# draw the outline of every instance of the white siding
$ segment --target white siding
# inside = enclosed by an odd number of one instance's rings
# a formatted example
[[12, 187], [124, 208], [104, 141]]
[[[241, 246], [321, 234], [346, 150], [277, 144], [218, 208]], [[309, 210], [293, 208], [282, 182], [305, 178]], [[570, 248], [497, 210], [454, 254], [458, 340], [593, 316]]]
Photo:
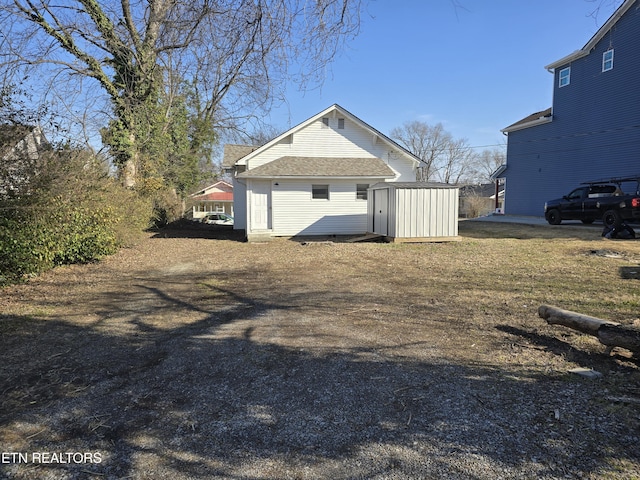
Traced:
[[379, 158], [386, 162], [397, 174], [396, 181], [415, 181], [414, 163], [404, 155], [392, 150], [388, 145], [357, 124], [345, 118], [345, 129], [337, 129], [337, 118], [330, 117], [330, 127], [325, 127], [320, 118], [293, 134], [292, 141], [287, 137], [279, 143], [272, 146], [248, 161], [247, 169], [252, 169], [282, 157], [287, 156], [316, 157]]
[[[356, 199], [356, 183], [375, 183], [375, 180], [342, 181], [308, 180], [303, 181], [279, 180], [272, 185], [273, 235], [278, 236], [311, 235], [336, 235], [365, 233], [367, 226], [367, 201]], [[329, 200], [312, 199], [311, 190], [312, 184], [329, 184]]]
[[234, 177], [233, 179], [234, 195], [234, 230], [246, 230], [247, 226], [246, 221], [247, 207], [246, 209], [247, 195], [246, 186], [243, 180], [241, 183], [241, 181]]

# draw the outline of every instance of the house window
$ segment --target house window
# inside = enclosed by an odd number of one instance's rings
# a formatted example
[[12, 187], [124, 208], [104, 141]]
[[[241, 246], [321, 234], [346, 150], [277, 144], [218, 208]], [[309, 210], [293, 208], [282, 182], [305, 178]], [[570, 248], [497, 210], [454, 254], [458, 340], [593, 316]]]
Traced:
[[562, 87], [570, 84], [570, 67], [568, 67], [561, 70], [560, 69], [559, 76], [559, 87]]
[[367, 190], [369, 186], [368, 184], [357, 184], [356, 189], [356, 199], [361, 200], [367, 200]]
[[329, 118], [322, 118], [322, 122], [324, 127], [328, 127], [329, 125]]
[[344, 129], [345, 127], [345, 122], [344, 118], [339, 118], [338, 121], [338, 129]]
[[613, 69], [613, 63], [614, 51], [615, 50], [611, 49], [603, 53], [602, 71], [605, 72]]
[[315, 199], [321, 199], [328, 200], [329, 198], [329, 185], [321, 185], [315, 184], [313, 185], [312, 186], [312, 198]]

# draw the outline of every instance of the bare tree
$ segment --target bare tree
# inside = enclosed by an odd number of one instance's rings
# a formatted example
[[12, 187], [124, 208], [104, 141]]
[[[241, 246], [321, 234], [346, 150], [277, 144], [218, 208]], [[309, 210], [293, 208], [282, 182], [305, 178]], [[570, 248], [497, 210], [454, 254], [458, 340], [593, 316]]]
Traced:
[[473, 175], [473, 167], [475, 156], [466, 139], [454, 139], [450, 133], [445, 131], [441, 123], [432, 126], [420, 121], [412, 121], [406, 123], [401, 127], [394, 128], [391, 132], [390, 136], [422, 160], [422, 164], [418, 170], [417, 175], [417, 181], [440, 181], [446, 183], [458, 183]]
[[390, 134], [391, 138], [397, 141], [408, 150], [421, 159], [423, 163], [420, 168], [418, 174], [417, 181], [430, 181], [435, 179], [438, 170], [440, 166], [438, 163], [448, 146], [452, 141], [451, 135], [444, 130], [443, 126], [439, 123], [434, 126], [431, 126], [424, 122], [418, 121], [406, 122], [402, 127], [397, 127], [392, 130]]
[[101, 108], [113, 118], [105, 137], [115, 162], [130, 185], [135, 182], [140, 155], [146, 142], [152, 142], [158, 131], [158, 124], [167, 119], [171, 101], [180, 86], [188, 85], [196, 109], [195, 114], [201, 124], [230, 125], [269, 109], [273, 100], [283, 93], [284, 81], [296, 81], [301, 88], [320, 80], [325, 69], [346, 41], [358, 33], [362, 0], [145, 0], [71, 0], [60, 2], [48, 0], [0, 0], [1, 65], [7, 69], [18, 66], [23, 73], [37, 74], [40, 82], [46, 79], [47, 88], [58, 91], [66, 85], [71, 91], [88, 91], [105, 98]]
[[473, 150], [470, 147], [466, 139], [461, 139], [455, 140], [451, 139], [447, 145], [442, 155], [440, 174], [441, 181], [450, 184], [456, 184], [461, 182], [468, 174], [472, 167], [474, 156]]
[[496, 147], [492, 149], [486, 149], [476, 155], [473, 164], [473, 171], [472, 178], [478, 183], [486, 183], [491, 182], [491, 174], [496, 171], [499, 166], [503, 165], [506, 161], [506, 153], [504, 148]]

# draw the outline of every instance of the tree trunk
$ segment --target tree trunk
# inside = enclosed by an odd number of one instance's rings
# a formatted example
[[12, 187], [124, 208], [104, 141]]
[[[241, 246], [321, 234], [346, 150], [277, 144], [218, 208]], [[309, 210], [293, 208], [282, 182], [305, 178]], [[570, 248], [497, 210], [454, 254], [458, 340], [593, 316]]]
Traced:
[[618, 323], [589, 316], [547, 305], [541, 305], [538, 310], [539, 316], [545, 319], [549, 324], [562, 325], [597, 337], [601, 343], [608, 346], [609, 350], [614, 347], [621, 347], [629, 350], [633, 352], [640, 352], [640, 329], [629, 326], [622, 325]]
[[135, 187], [136, 183], [136, 160], [132, 158], [128, 160], [122, 169], [122, 173], [123, 183], [125, 187], [130, 188]]

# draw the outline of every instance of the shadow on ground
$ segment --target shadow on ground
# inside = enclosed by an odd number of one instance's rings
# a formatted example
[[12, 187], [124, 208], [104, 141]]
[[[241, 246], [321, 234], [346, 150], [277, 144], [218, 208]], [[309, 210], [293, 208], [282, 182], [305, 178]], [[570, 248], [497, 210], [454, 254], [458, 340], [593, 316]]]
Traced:
[[184, 219], [182, 219], [162, 227], [154, 228], [152, 231], [154, 234], [153, 238], [198, 238], [220, 240], [229, 240], [241, 242], [247, 241], [244, 231], [240, 230], [234, 230], [232, 225], [210, 225]]
[[[106, 287], [101, 297], [89, 300], [98, 314], [97, 320], [83, 327], [60, 318], [0, 317], [1, 406], [0, 421], [0, 451], [101, 452], [101, 464], [0, 465], [0, 472], [11, 478], [41, 478], [46, 474], [68, 478], [304, 478], [432, 478], [491, 478], [535, 472], [537, 478], [560, 478], [592, 474], [614, 457], [623, 462], [640, 462], [635, 425], [621, 425], [617, 418], [601, 408], [599, 388], [555, 374], [533, 375], [524, 368], [515, 374], [483, 365], [455, 365], [437, 356], [419, 361], [407, 357], [388, 355], [382, 350], [345, 347], [329, 351], [307, 346], [285, 346], [255, 338], [255, 330], [270, 316], [284, 315], [296, 307], [296, 297], [276, 303], [210, 285], [204, 294], [224, 296], [218, 307], [205, 309], [192, 299], [177, 297], [167, 284], [195, 284], [204, 280], [188, 274], [137, 282], [132, 293]], [[151, 321], [159, 313], [190, 319], [172, 329]], [[538, 337], [533, 339], [566, 355], [566, 347], [554, 339]], [[575, 430], [593, 432], [578, 444], [572, 438]], [[109, 326], [115, 321], [126, 330], [118, 333]], [[527, 335], [514, 329], [503, 327], [511, 335]]]

